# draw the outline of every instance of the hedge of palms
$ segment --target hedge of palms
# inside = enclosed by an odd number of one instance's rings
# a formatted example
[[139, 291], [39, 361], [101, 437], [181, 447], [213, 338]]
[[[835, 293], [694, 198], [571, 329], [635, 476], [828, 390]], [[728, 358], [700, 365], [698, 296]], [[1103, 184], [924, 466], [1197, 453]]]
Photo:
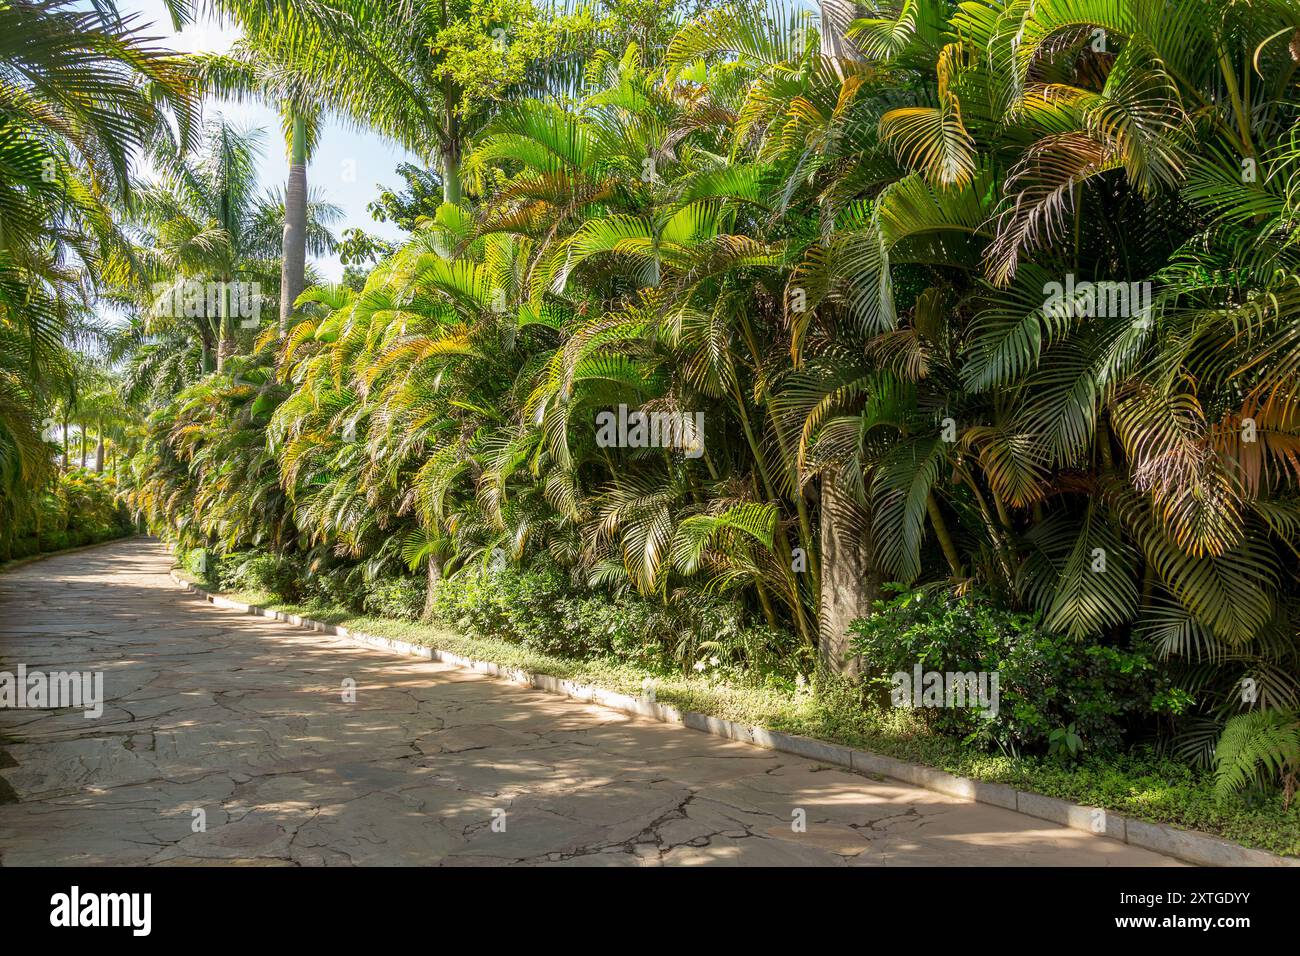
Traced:
[[[720, 7], [681, 24], [664, 46], [583, 42], [581, 80], [520, 85], [476, 117], [462, 160], [443, 137], [438, 146], [462, 183], [358, 289], [320, 284], [301, 295], [292, 325], [157, 411], [135, 468], [134, 506], [188, 541], [427, 569], [431, 582], [490, 563], [496, 553], [525, 564], [547, 556], [589, 587], [635, 591], [668, 602], [707, 593], [798, 637], [805, 656], [844, 669], [847, 622], [869, 612], [883, 582], [984, 594], [1005, 607], [1037, 611], [1045, 628], [1075, 642], [1150, 646], [1191, 698], [1174, 731], [1184, 753], [1205, 755], [1234, 714], [1225, 759], [1293, 774], [1300, 761], [1297, 558], [1300, 541], [1300, 343], [1297, 217], [1300, 213], [1300, 11], [1290, 2], [1123, 0], [908, 0], [824, 38], [806, 13], [768, 6]], [[619, 408], [704, 415], [704, 447], [605, 447], [596, 416]], [[356, 13], [344, 2], [312, 5], [331, 16], [298, 24], [300, 42], [266, 49], [311, 76], [310, 44]], [[340, 81], [335, 109], [366, 101]], [[364, 60], [364, 29], [342, 45]]]

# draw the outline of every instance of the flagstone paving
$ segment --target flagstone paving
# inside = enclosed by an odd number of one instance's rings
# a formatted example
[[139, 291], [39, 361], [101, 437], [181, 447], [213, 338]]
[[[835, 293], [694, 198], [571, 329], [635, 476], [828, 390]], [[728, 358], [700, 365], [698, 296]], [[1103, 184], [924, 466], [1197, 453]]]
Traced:
[[[358, 647], [338, 638], [214, 607], [173, 584], [170, 556], [158, 542], [135, 539], [32, 563], [0, 575], [0, 671], [102, 670], [107, 701], [98, 720], [75, 710], [0, 709], [0, 845], [0, 865], [676, 865], [1178, 865], [1170, 858], [994, 807], [968, 803], [901, 783], [879, 781], [798, 758], [522, 688], [452, 667]], [[356, 702], [343, 701], [347, 679], [356, 681]], [[804, 833], [791, 827], [799, 809], [807, 816]]]

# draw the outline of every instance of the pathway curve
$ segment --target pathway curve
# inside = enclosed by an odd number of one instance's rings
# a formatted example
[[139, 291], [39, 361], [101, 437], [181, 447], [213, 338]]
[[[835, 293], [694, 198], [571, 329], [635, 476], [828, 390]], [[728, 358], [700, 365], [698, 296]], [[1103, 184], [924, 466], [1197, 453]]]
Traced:
[[[396, 657], [293, 626], [216, 608], [171, 582], [169, 553], [155, 541], [135, 539], [25, 565], [0, 576], [0, 671], [102, 670], [107, 704], [98, 720], [76, 711], [0, 709], [0, 858], [5, 866], [88, 864], [504, 864], [1145, 865], [1177, 863], [1167, 857], [986, 805], [971, 804], [901, 783], [875, 781], [837, 768], [527, 689], [438, 663]], [[806, 833], [791, 829], [795, 809], [806, 811]], [[356, 680], [356, 703], [343, 702], [342, 686]]]

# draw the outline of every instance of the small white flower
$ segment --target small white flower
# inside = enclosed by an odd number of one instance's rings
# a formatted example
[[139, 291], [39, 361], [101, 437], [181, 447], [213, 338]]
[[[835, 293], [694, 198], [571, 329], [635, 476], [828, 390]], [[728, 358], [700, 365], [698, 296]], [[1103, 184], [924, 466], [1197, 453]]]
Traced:
[[698, 672], [702, 672], [707, 666], [704, 661], [697, 661], [694, 665], [694, 669]]
[[719, 665], [720, 661], [718, 657], [713, 656], [708, 659], [710, 664], [715, 667]]

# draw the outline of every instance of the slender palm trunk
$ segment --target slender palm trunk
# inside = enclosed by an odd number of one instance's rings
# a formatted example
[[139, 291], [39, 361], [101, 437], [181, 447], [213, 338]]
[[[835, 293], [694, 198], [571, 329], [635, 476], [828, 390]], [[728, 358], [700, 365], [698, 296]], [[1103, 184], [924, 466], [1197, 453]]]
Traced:
[[934, 495], [932, 493], [927, 496], [927, 510], [934, 530], [954, 578], [961, 578], [965, 576], [964, 566], [961, 561], [960, 555], [942, 512]]
[[[443, 180], [444, 202], [458, 204], [462, 201], [461, 163], [462, 157], [461, 126], [455, 111], [455, 105], [460, 101], [460, 92], [454, 83], [449, 80], [444, 80], [444, 101], [445, 105], [444, 120], [445, 125], [444, 136], [439, 147], [441, 169]], [[444, 8], [444, 22], [447, 17]]]
[[443, 180], [444, 202], [457, 204], [461, 202], [463, 194], [460, 172], [461, 158], [459, 144], [451, 144], [441, 150], [441, 163]]
[[[820, 525], [821, 557], [819, 599], [819, 655], [823, 665], [836, 672], [851, 675], [857, 672], [857, 660], [849, 655], [848, 626], [854, 619], [867, 616], [880, 590], [881, 578], [875, 567], [869, 517], [838, 485], [836, 473], [827, 473], [821, 478]], [[818, 0], [821, 55], [829, 59], [836, 74], [843, 78], [846, 62], [862, 58], [860, 52], [847, 36], [847, 28], [857, 14], [857, 4], [852, 0]]]
[[[761, 404], [766, 408], [773, 433], [777, 440], [782, 463], [787, 469], [792, 486], [795, 490], [794, 498], [800, 531], [800, 543], [808, 560], [808, 571], [812, 594], [818, 594], [820, 586], [820, 563], [817, 554], [807, 502], [800, 486], [798, 471], [794, 448], [787, 438], [780, 416], [775, 413], [768, 385], [763, 384]], [[763, 356], [759, 346], [757, 337], [747, 314], [742, 310], [740, 314], [741, 327], [755, 370], [763, 367]]]
[[97, 441], [95, 459], [95, 473], [103, 473], [105, 444], [102, 419], [97, 423]]
[[295, 116], [292, 123], [291, 160], [285, 199], [285, 221], [283, 233], [281, 287], [279, 325], [281, 333], [287, 330], [294, 303], [303, 290], [305, 281], [307, 181], [306, 176], [306, 122], [301, 116]]
[[204, 375], [213, 371], [215, 367], [215, 351], [211, 325], [209, 319], [205, 317], [201, 323], [199, 337], [201, 367], [199, 372]]
[[[222, 371], [227, 360], [236, 353], [237, 345], [235, 338], [234, 322], [230, 309], [229, 295], [224, 293], [219, 296], [219, 333], [216, 363], [216, 368], [218, 372]], [[223, 289], [229, 289], [232, 278], [228, 275], [223, 277]]]
[[437, 588], [443, 578], [443, 559], [436, 555], [430, 555], [428, 559], [427, 572], [427, 591], [423, 617], [428, 622], [432, 617]]

